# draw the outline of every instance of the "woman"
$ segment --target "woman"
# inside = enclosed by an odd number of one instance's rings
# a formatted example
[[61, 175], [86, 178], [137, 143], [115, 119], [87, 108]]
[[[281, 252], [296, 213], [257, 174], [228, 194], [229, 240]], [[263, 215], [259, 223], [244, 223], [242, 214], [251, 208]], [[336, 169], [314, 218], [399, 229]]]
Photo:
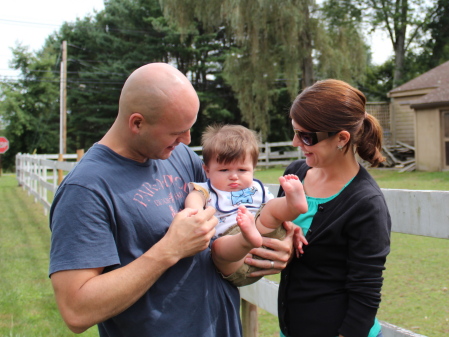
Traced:
[[[358, 164], [355, 153], [375, 167], [384, 159], [381, 154], [382, 130], [376, 118], [365, 112], [365, 97], [360, 91], [341, 81], [331, 79], [318, 82], [303, 91], [295, 100], [290, 111], [294, 132], [293, 145], [301, 148], [306, 159], [293, 162], [286, 170], [284, 174], [296, 174], [303, 183], [309, 209], [307, 213], [300, 216], [293, 222], [301, 227], [308, 243], [303, 249], [302, 254], [294, 257], [281, 275], [278, 305], [280, 326], [284, 336], [293, 337], [301, 336], [308, 337], [369, 337], [383, 336], [376, 315], [381, 297], [380, 293], [383, 281], [382, 273], [390, 247], [391, 220], [383, 194], [374, 180], [364, 168]], [[278, 195], [283, 195], [282, 189]]]

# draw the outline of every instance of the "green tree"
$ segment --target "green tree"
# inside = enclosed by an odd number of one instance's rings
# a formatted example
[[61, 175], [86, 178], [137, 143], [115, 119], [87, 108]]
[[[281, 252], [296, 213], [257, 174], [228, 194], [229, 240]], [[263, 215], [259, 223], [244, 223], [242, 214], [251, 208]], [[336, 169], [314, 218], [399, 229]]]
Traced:
[[[230, 84], [237, 98], [244, 122], [248, 123], [250, 128], [260, 130], [265, 138], [268, 133], [270, 119], [267, 113], [272, 107], [273, 97], [275, 93], [275, 83], [280, 74], [284, 74], [285, 84], [289, 91], [296, 94], [298, 90], [298, 77], [305, 56], [311, 55], [312, 49], [306, 50], [298, 48], [298, 32], [302, 33], [305, 24], [304, 13], [299, 8], [307, 8], [309, 4], [307, 0], [299, 1], [279, 1], [271, 2], [250, 0], [246, 1], [229, 1], [225, 0], [209, 1], [188, 1], [165, 0], [160, 1], [163, 6], [165, 15], [180, 28], [185, 34], [195, 30], [198, 20], [207, 31], [225, 30], [229, 36], [233, 36], [238, 47], [234, 47], [226, 56], [224, 74], [226, 82]], [[294, 62], [285, 62], [285, 58], [290, 58]]]
[[365, 43], [362, 33], [362, 14], [359, 8], [353, 5], [351, 1], [331, 0], [325, 0], [320, 9], [323, 33], [318, 35], [325, 41], [320, 41], [317, 48], [319, 65], [318, 72], [321, 78], [335, 78], [349, 82], [354, 84], [363, 81], [366, 75], [366, 69], [368, 58], [368, 48]]
[[[299, 89], [311, 85], [315, 80], [314, 53], [318, 53], [320, 62], [324, 65], [321, 70], [322, 76], [337, 75], [349, 77], [355, 72], [363, 70], [363, 56], [360, 68], [332, 61], [349, 55], [353, 57], [361, 51], [365, 53], [363, 49], [355, 48], [356, 42], [361, 41], [358, 34], [352, 38], [353, 46], [345, 36], [349, 31], [345, 28], [325, 27], [314, 0], [289, 0], [267, 1], [245, 0], [204, 0], [200, 1], [160, 0], [166, 16], [185, 33], [191, 32], [199, 21], [208, 30], [224, 29], [233, 37], [238, 48], [232, 49], [226, 56], [224, 76], [233, 89], [238, 100], [243, 119], [251, 128], [260, 130], [264, 138], [269, 134], [271, 118], [270, 113], [276, 110], [273, 105], [279, 98], [279, 90], [286, 89], [290, 96], [290, 100], [296, 95]], [[343, 43], [337, 43], [336, 38], [340, 39]], [[335, 28], [330, 32], [327, 28]]]
[[378, 28], [385, 30], [389, 36], [394, 52], [394, 65], [393, 86], [390, 90], [404, 82], [405, 60], [407, 51], [412, 47], [425, 32], [425, 27], [434, 20], [436, 14], [438, 9], [438, 3], [420, 0], [357, 0], [350, 5], [356, 4], [362, 12], [366, 21], [373, 31]]
[[449, 0], [438, 0], [438, 4], [434, 20], [430, 22], [427, 26], [429, 32], [431, 37], [428, 42], [431, 50], [431, 56], [430, 60], [429, 69], [433, 68], [446, 61], [449, 60]]
[[[17, 51], [16, 68], [22, 71], [23, 81], [4, 83], [1, 88], [2, 98], [1, 109], [3, 118], [11, 132], [21, 136], [21, 142], [13, 141], [17, 146], [7, 153], [12, 157], [18, 152], [58, 153], [59, 133], [59, 67], [62, 41], [68, 41], [67, 111], [67, 151], [71, 153], [80, 148], [87, 149], [105, 133], [116, 117], [121, 88], [127, 77], [133, 70], [149, 62], [168, 62], [176, 66], [188, 76], [197, 90], [201, 101], [201, 110], [194, 128], [192, 144], [199, 145], [202, 129], [211, 122], [241, 123], [240, 113], [232, 91], [222, 76], [225, 51], [233, 46], [233, 40], [221, 30], [207, 34], [199, 24], [197, 30], [183, 39], [177, 30], [168, 26], [157, 1], [135, 0], [110, 0], [105, 5], [105, 9], [94, 16], [88, 16], [70, 23], [64, 23], [59, 31], [49, 36], [41, 53], [33, 55], [22, 50]], [[44, 113], [52, 115], [51, 121]], [[51, 77], [51, 83], [43, 76]], [[38, 128], [39, 121], [44, 125]]]
[[416, 51], [411, 51], [409, 56], [414, 58], [414, 63], [420, 74], [425, 72], [449, 60], [449, 0], [437, 0], [437, 7], [434, 19], [425, 26], [425, 32], [427, 33], [422, 35], [418, 43], [420, 48]]
[[388, 60], [380, 65], [371, 65], [367, 67], [366, 74], [363, 81], [357, 82], [357, 86], [365, 95], [368, 101], [375, 102], [383, 102], [388, 101], [387, 93], [391, 90], [393, 81], [393, 76], [394, 64], [393, 60]]
[[57, 153], [59, 144], [59, 80], [55, 71], [55, 57], [48, 49], [44, 49], [38, 53], [30, 53], [27, 47], [19, 45], [13, 49], [13, 59], [11, 63], [15, 69], [20, 70], [21, 76], [17, 81], [1, 81], [0, 86], [0, 114], [5, 125], [4, 132], [10, 143], [10, 148], [4, 156], [4, 169], [10, 169], [14, 164], [15, 154], [19, 152], [26, 153]]

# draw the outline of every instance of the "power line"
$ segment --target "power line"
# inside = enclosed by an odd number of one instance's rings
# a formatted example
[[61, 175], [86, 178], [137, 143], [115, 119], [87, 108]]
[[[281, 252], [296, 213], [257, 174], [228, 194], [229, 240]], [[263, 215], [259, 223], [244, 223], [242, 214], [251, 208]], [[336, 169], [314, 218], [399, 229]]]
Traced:
[[[104, 75], [114, 75], [123, 76], [127, 76], [130, 74], [123, 73], [103, 72], [95, 72], [77, 71], [69, 71], [66, 73], [71, 74], [85, 74]], [[60, 74], [60, 71], [56, 70], [28, 70], [28, 72], [33, 73], [37, 72], [38, 73], [49, 73]], [[12, 70], [10, 69], [0, 69], [0, 71], [3, 70]]]
[[[103, 27], [96, 27], [92, 26], [86, 27], [76, 27], [77, 29], [92, 30], [98, 31], [113, 32], [130, 33], [140, 35], [149, 35], [155, 37], [161, 38], [166, 36], [167, 34], [163, 32], [159, 32], [155, 30], [143, 30], [141, 29], [137, 30], [133, 27], [112, 28], [107, 24]], [[11, 24], [39, 25], [41, 26], [56, 27], [61, 27], [63, 24], [52, 24], [41, 22], [36, 22], [16, 20], [4, 19], [0, 18], [0, 22], [3, 22]], [[185, 33], [171, 31], [169, 35], [182, 35]], [[63, 23], [75, 23], [71, 22], [66, 21]], [[198, 33], [194, 34], [198, 36]]]
[[[125, 81], [126, 80], [120, 81], [122, 80], [112, 81], [114, 80], [108, 81], [95, 80], [73, 79], [68, 78], [66, 83], [83, 84], [94, 84], [109, 85], [118, 84], [122, 85]], [[31, 78], [9, 79], [7, 77], [5, 82], [18, 83], [22, 81], [36, 82], [55, 83], [60, 83], [60, 79], [50, 79], [43, 77], [35, 77]]]
[[23, 21], [15, 20], [4, 19], [0, 18], [0, 22], [4, 22], [12, 24], [19, 24], [36, 25], [52, 27], [58, 27], [61, 25], [59, 24], [51, 24], [47, 23], [39, 22]]

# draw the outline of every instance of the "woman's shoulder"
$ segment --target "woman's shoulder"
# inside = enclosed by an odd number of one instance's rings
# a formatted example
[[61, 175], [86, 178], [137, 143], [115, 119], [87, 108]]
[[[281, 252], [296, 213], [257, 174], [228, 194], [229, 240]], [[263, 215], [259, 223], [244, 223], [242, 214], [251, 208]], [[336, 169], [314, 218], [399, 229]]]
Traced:
[[284, 173], [285, 174], [294, 174], [298, 175], [299, 178], [302, 179], [302, 175], [306, 175], [305, 174], [310, 167], [307, 165], [305, 160], [303, 159], [298, 159], [300, 160], [296, 160], [289, 164]]
[[346, 198], [351, 200], [351, 202], [366, 203], [370, 204], [375, 203], [386, 204], [385, 198], [381, 189], [375, 180], [365, 168], [361, 167], [359, 172], [352, 182], [348, 185], [344, 194]]

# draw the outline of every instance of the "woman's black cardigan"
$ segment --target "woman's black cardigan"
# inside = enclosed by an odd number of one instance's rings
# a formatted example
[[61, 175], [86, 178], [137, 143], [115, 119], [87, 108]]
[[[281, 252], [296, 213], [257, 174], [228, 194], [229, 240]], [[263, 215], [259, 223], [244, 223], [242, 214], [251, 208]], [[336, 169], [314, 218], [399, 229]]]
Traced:
[[[319, 206], [306, 237], [309, 244], [304, 247], [304, 254], [299, 258], [295, 257], [281, 274], [278, 301], [279, 320], [281, 329], [287, 337], [333, 337], [341, 334], [346, 337], [366, 337], [373, 324], [381, 298], [382, 274], [387, 256], [390, 250], [390, 240], [391, 220], [383, 194], [375, 181], [364, 168], [360, 167], [359, 171], [353, 180], [336, 198]], [[296, 174], [302, 182], [309, 168], [303, 160], [298, 160], [289, 165], [284, 174]], [[279, 195], [284, 195], [281, 188]]]

